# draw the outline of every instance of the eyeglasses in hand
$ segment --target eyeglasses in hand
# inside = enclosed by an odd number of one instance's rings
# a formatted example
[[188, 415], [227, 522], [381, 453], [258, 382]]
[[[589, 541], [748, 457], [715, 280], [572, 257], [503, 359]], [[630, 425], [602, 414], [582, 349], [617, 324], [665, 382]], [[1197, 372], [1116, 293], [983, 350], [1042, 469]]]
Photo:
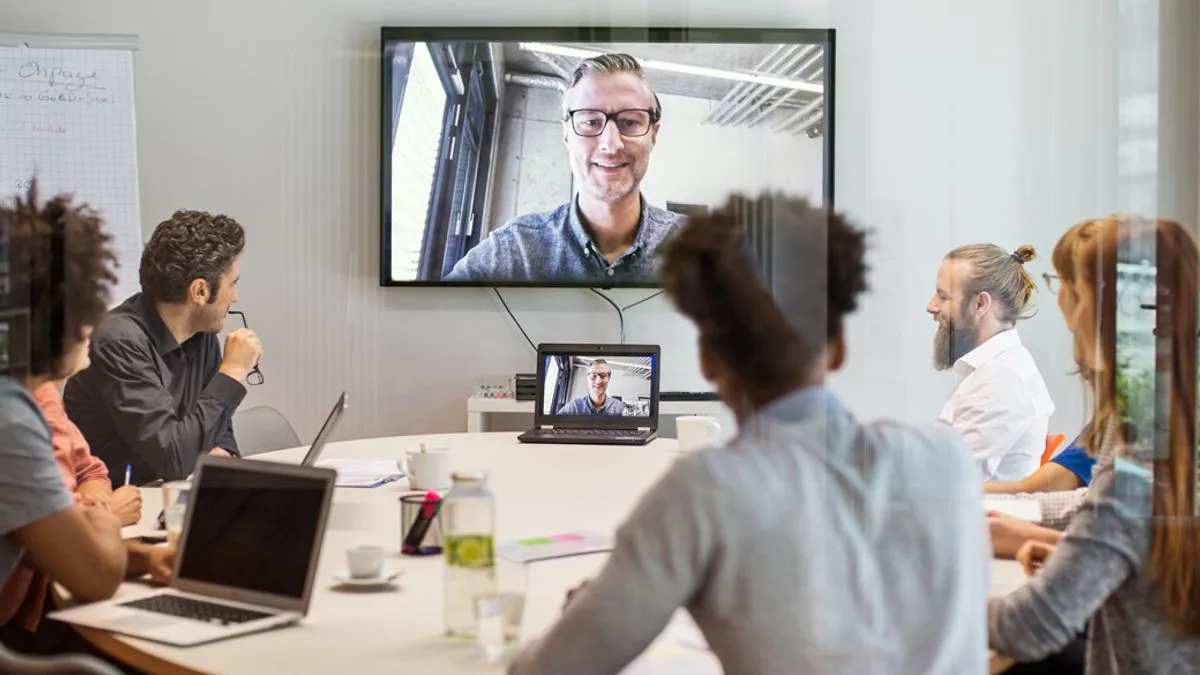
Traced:
[[[247, 375], [247, 383], [250, 385], [261, 385], [265, 380], [264, 376], [260, 369], [258, 364], [256, 363]], [[244, 328], [248, 329], [248, 325], [245, 316], [244, 312], [236, 310], [229, 310], [227, 314], [236, 315], [240, 318]]]

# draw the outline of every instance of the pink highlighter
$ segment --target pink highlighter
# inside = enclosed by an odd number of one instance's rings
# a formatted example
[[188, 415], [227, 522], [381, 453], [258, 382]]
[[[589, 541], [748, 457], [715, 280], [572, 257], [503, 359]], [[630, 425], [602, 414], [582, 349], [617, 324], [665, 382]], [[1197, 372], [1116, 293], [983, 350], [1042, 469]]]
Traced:
[[440, 510], [442, 499], [436, 491], [429, 491], [415, 519], [402, 543], [402, 554], [417, 555], [439, 553], [442, 547], [421, 547], [421, 543]]

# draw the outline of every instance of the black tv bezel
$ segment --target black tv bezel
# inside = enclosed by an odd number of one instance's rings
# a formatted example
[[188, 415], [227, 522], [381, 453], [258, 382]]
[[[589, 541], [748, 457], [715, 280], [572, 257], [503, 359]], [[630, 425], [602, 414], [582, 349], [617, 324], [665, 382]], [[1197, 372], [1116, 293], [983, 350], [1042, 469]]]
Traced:
[[551, 281], [459, 281], [427, 280], [397, 281], [391, 279], [390, 203], [391, 189], [388, 143], [391, 134], [390, 105], [392, 91], [390, 71], [387, 67], [387, 47], [390, 42], [478, 41], [485, 42], [578, 42], [673, 43], [822, 44], [825, 82], [823, 128], [823, 208], [834, 209], [834, 171], [836, 29], [810, 28], [763, 28], [741, 27], [723, 28], [642, 26], [507, 27], [429, 26], [383, 26], [380, 32], [379, 56], [380, 60], [379, 201], [380, 255], [379, 262], [380, 287], [407, 288], [565, 288], [588, 289], [661, 289], [661, 283], [630, 283], [614, 284], [599, 280], [573, 282]]

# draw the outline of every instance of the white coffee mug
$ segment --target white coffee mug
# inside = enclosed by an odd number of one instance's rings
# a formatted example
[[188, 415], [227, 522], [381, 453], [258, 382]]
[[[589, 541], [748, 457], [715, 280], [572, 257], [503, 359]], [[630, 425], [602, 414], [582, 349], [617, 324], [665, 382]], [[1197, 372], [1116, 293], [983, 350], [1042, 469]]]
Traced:
[[438, 490], [450, 488], [452, 484], [449, 452], [447, 448], [433, 447], [424, 450], [417, 448], [407, 450], [407, 471], [410, 488], [416, 490]]
[[373, 578], [379, 576], [383, 566], [384, 552], [382, 546], [372, 545], [360, 545], [347, 550], [347, 562], [350, 575], [355, 578]]
[[677, 437], [679, 451], [686, 452], [717, 445], [721, 435], [721, 426], [713, 416], [690, 415], [676, 418]]

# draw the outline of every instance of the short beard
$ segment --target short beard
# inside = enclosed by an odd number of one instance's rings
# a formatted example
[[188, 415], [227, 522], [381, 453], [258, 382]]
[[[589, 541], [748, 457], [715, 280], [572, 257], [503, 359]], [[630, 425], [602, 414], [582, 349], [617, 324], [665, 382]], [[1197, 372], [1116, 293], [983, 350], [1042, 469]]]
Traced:
[[946, 324], [939, 324], [934, 337], [934, 352], [933, 356], [934, 366], [937, 371], [950, 370], [959, 358], [973, 350], [977, 345], [978, 331], [974, 328], [957, 327], [951, 321]]

